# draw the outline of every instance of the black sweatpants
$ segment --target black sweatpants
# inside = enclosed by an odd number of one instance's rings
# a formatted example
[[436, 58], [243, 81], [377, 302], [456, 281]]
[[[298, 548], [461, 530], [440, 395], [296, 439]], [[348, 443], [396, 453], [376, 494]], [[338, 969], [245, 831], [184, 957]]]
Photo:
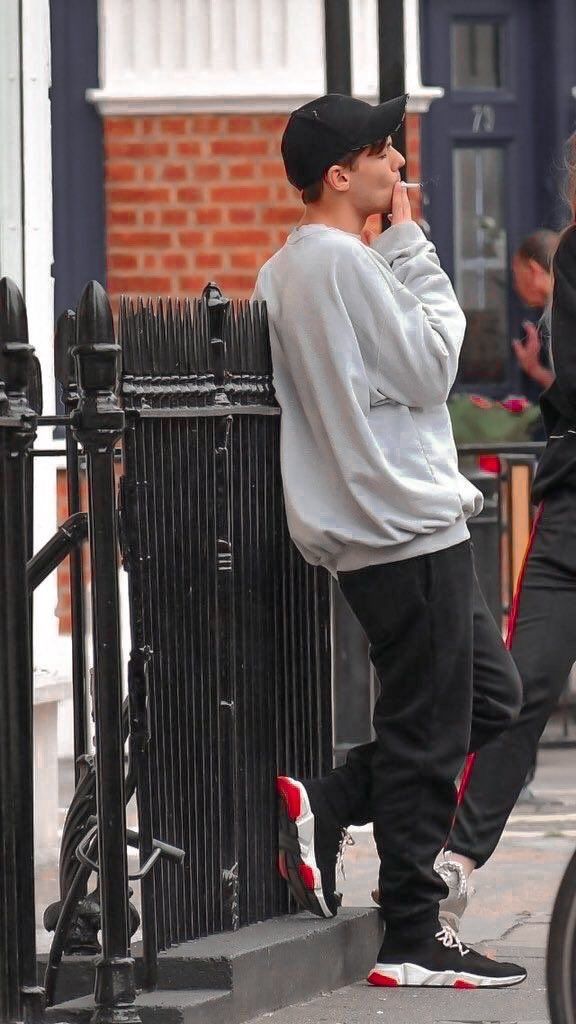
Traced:
[[[475, 581], [470, 543], [465, 542], [449, 549], [407, 560], [339, 574], [339, 583], [346, 599], [369, 638], [371, 658], [382, 687], [372, 718], [377, 740], [351, 750], [344, 765], [322, 780], [323, 793], [337, 819], [344, 825], [372, 821], [380, 862], [379, 884], [388, 932], [412, 941], [430, 934], [438, 925], [438, 902], [448, 891], [432, 866], [448, 835], [456, 806], [455, 780], [470, 749], [475, 749], [502, 731], [519, 711], [520, 687], [517, 673]], [[476, 652], [477, 668], [474, 692], [472, 684], [473, 646]]]
[[496, 847], [536, 755], [538, 742], [548, 719], [556, 705], [576, 656], [576, 492], [564, 489], [545, 499], [527, 559], [518, 600], [518, 612], [512, 641], [511, 652], [522, 679], [523, 699], [519, 717], [508, 731], [485, 746], [476, 757], [468, 788], [447, 844], [449, 850], [471, 857], [480, 867], [490, 857]]

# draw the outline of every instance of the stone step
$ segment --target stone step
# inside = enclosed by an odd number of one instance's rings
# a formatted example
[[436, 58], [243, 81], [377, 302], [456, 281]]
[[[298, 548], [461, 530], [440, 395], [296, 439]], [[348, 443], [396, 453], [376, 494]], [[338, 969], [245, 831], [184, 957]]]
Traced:
[[[158, 991], [140, 996], [146, 1006], [156, 1006], [158, 1024], [192, 1020], [196, 1005], [204, 1006], [204, 1022], [219, 1024], [222, 1001], [225, 997], [226, 1024], [233, 1024], [365, 978], [381, 942], [382, 924], [378, 911], [367, 908], [343, 908], [335, 919], [323, 920], [304, 914], [279, 918], [246, 927], [234, 933], [224, 933], [182, 944], [159, 955]], [[50, 1021], [87, 1021], [93, 1010], [93, 966], [83, 958], [67, 958], [58, 991], [61, 1002], [48, 1011]], [[209, 996], [204, 1003], [182, 1001], [184, 994], [196, 997]], [[71, 995], [81, 994], [73, 987], [82, 981], [84, 998], [70, 999]], [[180, 1005], [183, 1016], [173, 1016]], [[162, 1009], [166, 997], [166, 1016]]]
[[[136, 1006], [143, 1024], [221, 1024], [225, 1024], [232, 1019], [230, 1013], [232, 996], [230, 991], [210, 990], [184, 991], [172, 990], [141, 993], [137, 996]], [[77, 1024], [90, 1021], [94, 1010], [93, 1000], [87, 997], [83, 997], [68, 1001], [46, 1011], [48, 1020], [65, 1024]]]

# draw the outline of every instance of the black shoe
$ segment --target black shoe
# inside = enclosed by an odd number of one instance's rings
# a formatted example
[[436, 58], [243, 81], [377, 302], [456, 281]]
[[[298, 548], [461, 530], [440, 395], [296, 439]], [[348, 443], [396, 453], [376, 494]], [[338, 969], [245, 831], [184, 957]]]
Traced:
[[290, 777], [279, 776], [276, 783], [279, 798], [279, 871], [288, 884], [298, 904], [316, 915], [328, 918], [336, 915], [342, 896], [336, 892], [336, 866], [339, 854], [347, 836], [345, 830], [335, 822], [327, 807], [325, 807], [314, 783], [308, 784], [308, 788], [302, 783]]
[[393, 942], [386, 943], [385, 939], [378, 956], [378, 961], [366, 979], [371, 985], [387, 987], [410, 986], [450, 987], [464, 989], [512, 986], [525, 980], [527, 973], [524, 968], [514, 964], [495, 961], [462, 944], [452, 929], [445, 925], [434, 937], [419, 944], [408, 946], [404, 949], [394, 949]]

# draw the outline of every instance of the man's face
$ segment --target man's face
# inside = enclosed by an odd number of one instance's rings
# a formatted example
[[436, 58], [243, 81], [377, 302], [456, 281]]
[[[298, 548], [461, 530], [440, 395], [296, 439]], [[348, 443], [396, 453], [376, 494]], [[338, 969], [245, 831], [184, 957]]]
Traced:
[[358, 212], [366, 216], [375, 213], [389, 214], [391, 208], [393, 187], [400, 178], [400, 170], [405, 164], [405, 159], [400, 152], [393, 147], [390, 137], [380, 153], [371, 154], [365, 149], [359, 156], [354, 167], [349, 172], [349, 198]]
[[535, 260], [521, 258], [516, 255], [513, 259], [512, 267], [515, 290], [526, 306], [537, 308], [541, 308], [547, 305], [551, 298], [553, 286], [551, 274], [538, 264]]

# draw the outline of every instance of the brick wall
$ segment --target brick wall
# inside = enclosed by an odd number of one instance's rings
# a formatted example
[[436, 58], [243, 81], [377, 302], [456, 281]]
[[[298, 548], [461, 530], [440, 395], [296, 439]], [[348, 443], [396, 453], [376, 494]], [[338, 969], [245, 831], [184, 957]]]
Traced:
[[[113, 300], [123, 292], [149, 294], [198, 294], [209, 279], [216, 279], [223, 291], [233, 297], [247, 297], [251, 293], [258, 268], [283, 243], [288, 232], [300, 216], [302, 208], [299, 195], [286, 181], [280, 154], [280, 138], [286, 122], [286, 115], [190, 115], [180, 116], [113, 117], [105, 119], [108, 289]], [[408, 115], [406, 133], [411, 178], [420, 174], [419, 115]], [[418, 205], [417, 195], [410, 198]]]
[[285, 178], [278, 144], [287, 118], [276, 115], [190, 115], [117, 118], [105, 119], [108, 290], [115, 299], [121, 292], [151, 294], [198, 294], [209, 279], [216, 278], [224, 293], [241, 298], [250, 295], [258, 268], [283, 242], [289, 229], [299, 217], [300, 199]]

